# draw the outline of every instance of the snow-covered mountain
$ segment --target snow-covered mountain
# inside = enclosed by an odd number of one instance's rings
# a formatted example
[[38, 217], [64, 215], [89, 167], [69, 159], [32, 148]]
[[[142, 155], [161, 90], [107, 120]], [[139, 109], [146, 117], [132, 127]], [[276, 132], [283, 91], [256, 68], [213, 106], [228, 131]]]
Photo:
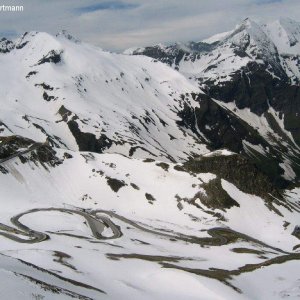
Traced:
[[[284, 177], [289, 179], [299, 177], [299, 169], [300, 123], [299, 119], [300, 107], [299, 81], [300, 77], [300, 38], [299, 33], [300, 23], [287, 19], [283, 19], [267, 25], [259, 25], [250, 19], [246, 19], [232, 31], [217, 35], [198, 43], [190, 43], [185, 47], [178, 48], [178, 44], [167, 46], [158, 46], [143, 48], [131, 49], [130, 53], [137, 55], [147, 55], [170, 65], [184, 75], [192, 82], [198, 82], [200, 87], [207, 94], [199, 96], [200, 108], [198, 116], [191, 122], [200, 129], [203, 135], [216, 147], [224, 146], [235, 152], [240, 152], [258, 159], [258, 164], [263, 165], [265, 160], [269, 160], [268, 165], [274, 165], [270, 170], [264, 169], [271, 176], [281, 171], [274, 164], [274, 158], [281, 166], [285, 165]], [[202, 46], [199, 50], [189, 50], [189, 44], [197, 44]], [[192, 114], [187, 107], [186, 114]]]
[[296, 298], [300, 295], [298, 277], [299, 261], [300, 163], [298, 70], [299, 25], [292, 20], [284, 20], [266, 25], [259, 25], [250, 20], [246, 20], [233, 30], [199, 42], [127, 50], [126, 54], [110, 53], [79, 41], [64, 31], [54, 37], [46, 33], [30, 32], [13, 42], [3, 38], [0, 42], [0, 83], [0, 176], [1, 198], [0, 229], [0, 299], [159, 299], [269, 299]]
[[141, 54], [149, 56], [163, 61], [187, 76], [197, 77], [200, 81], [213, 80], [217, 83], [225, 82], [237, 71], [246, 66], [253, 61], [259, 64], [265, 65], [267, 69], [271, 74], [279, 76], [287, 76], [292, 83], [299, 83], [299, 64], [298, 60], [300, 51], [300, 23], [287, 18], [282, 18], [272, 23], [260, 25], [251, 19], [247, 18], [232, 31], [217, 34], [200, 42], [190, 42], [186, 44], [177, 43], [173, 45], [166, 46], [161, 44], [143, 48], [133, 48], [125, 51], [124, 53], [137, 55]]
[[[2, 52], [0, 63], [7, 72], [0, 74], [3, 87], [0, 93], [5, 102], [5, 109], [0, 112], [3, 135], [20, 135], [39, 142], [49, 141], [51, 145], [71, 150], [92, 151], [98, 153], [117, 153], [139, 158], [151, 158], [167, 161], [177, 162], [222, 148], [246, 155], [279, 186], [287, 186], [286, 180], [296, 181], [300, 173], [299, 160], [299, 137], [297, 121], [299, 95], [295, 85], [290, 84], [281, 64], [277, 49], [260, 26], [250, 20], [246, 20], [214, 47], [203, 43], [175, 44], [173, 51], [180, 53], [188, 49], [194, 52], [191, 60], [182, 59], [179, 64], [179, 72], [144, 56], [121, 55], [107, 52], [80, 42], [64, 32], [54, 37], [44, 33], [29, 32], [14, 42], [3, 39]], [[261, 75], [265, 82], [261, 85]], [[290, 96], [296, 99], [290, 102]], [[164, 48], [169, 54], [170, 49]], [[283, 92], [288, 95], [286, 100]]]
[[169, 160], [187, 159], [192, 153], [203, 153], [208, 152], [205, 145], [200, 143], [197, 135], [187, 130], [183, 130], [176, 124], [180, 119], [177, 115], [183, 105], [193, 106], [197, 105], [191, 96], [201, 92], [197, 86], [187, 81], [185, 77], [160, 63], [155, 64], [147, 57], [132, 57], [105, 52], [95, 47], [75, 41], [65, 34], [53, 37], [45, 33], [30, 32], [26, 34], [13, 44], [6, 41], [4, 51], [0, 58], [0, 65], [7, 71], [2, 73], [0, 79], [2, 83], [1, 96], [4, 108], [0, 113], [0, 119], [2, 123], [2, 135], [16, 134], [41, 142], [48, 139], [52, 145], [74, 150], [121, 153], [128, 156], [143, 157], [158, 157]]

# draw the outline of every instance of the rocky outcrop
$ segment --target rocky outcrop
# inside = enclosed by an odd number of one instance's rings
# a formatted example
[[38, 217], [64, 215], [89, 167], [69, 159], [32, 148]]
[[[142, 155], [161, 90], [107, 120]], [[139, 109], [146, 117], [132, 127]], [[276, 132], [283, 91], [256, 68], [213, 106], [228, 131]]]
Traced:
[[21, 149], [25, 149], [32, 145], [33, 141], [29, 139], [24, 138], [24, 137], [17, 136], [13, 135], [15, 136], [10, 136], [0, 137], [0, 159], [5, 159], [21, 151]]
[[280, 112], [281, 116], [284, 117], [284, 126], [287, 131], [291, 132], [295, 141], [296, 141], [300, 147], [300, 124], [299, 120], [300, 106], [300, 93], [299, 86], [292, 85], [286, 77], [280, 78], [273, 77], [270, 73], [267, 72], [263, 66], [255, 63], [251, 63], [231, 77], [231, 80], [221, 85], [216, 85], [212, 82], [207, 81], [206, 84], [207, 88], [206, 91], [210, 97], [226, 102], [230, 102], [234, 101], [238, 109], [250, 108], [250, 109], [254, 114], [261, 115], [268, 111], [269, 107], [272, 107], [275, 111]]
[[0, 41], [0, 53], [8, 53], [13, 49], [14, 49], [15, 46], [13, 42], [5, 38], [2, 38]]
[[237, 154], [231, 155], [203, 156], [189, 161], [183, 164], [183, 168], [189, 172], [200, 173], [214, 173], [220, 178], [224, 179], [232, 183], [243, 192], [256, 195], [268, 200], [273, 201], [274, 197], [280, 199], [282, 197], [280, 192], [272, 183], [269, 178], [254, 165], [249, 159]]
[[88, 132], [84, 132], [80, 131], [79, 127], [76, 121], [72, 120], [67, 123], [70, 130], [76, 140], [77, 143], [80, 151], [87, 151], [99, 153], [103, 153], [105, 149], [110, 148], [112, 144], [112, 141], [104, 134], [100, 134], [102, 135], [98, 138], [93, 134]]
[[[259, 131], [250, 126], [247, 122], [237, 116], [229, 110], [223, 107], [211, 98], [203, 94], [198, 95], [199, 107], [194, 108], [187, 105], [178, 114], [181, 120], [178, 121], [178, 125], [189, 129], [199, 136], [199, 139], [203, 140], [203, 137], [199, 135], [199, 132], [204, 135], [205, 139], [211, 150], [221, 149], [225, 148], [242, 155], [256, 165], [259, 170], [268, 176], [272, 183], [281, 189], [288, 185], [288, 181], [282, 177], [284, 171], [279, 164], [283, 162], [288, 152], [288, 148], [281, 144], [279, 139], [277, 148], [275, 144], [271, 144], [261, 136]], [[300, 170], [297, 165], [298, 161], [296, 156], [291, 155], [291, 158], [294, 163], [293, 167], [296, 173], [300, 177]], [[245, 141], [253, 146], [250, 152], [245, 146]], [[263, 154], [255, 150], [256, 146], [266, 151]], [[291, 142], [282, 131], [281, 134], [288, 142]], [[272, 121], [272, 116], [269, 116], [271, 123]], [[281, 130], [277, 129], [279, 135]], [[275, 121], [273, 127], [277, 124]]]
[[151, 46], [143, 48], [138, 48], [132, 51], [132, 55], [144, 55], [160, 61], [174, 67], [175, 69], [179, 69], [179, 65], [182, 60], [189, 61], [195, 61], [200, 58], [201, 53], [206, 53], [210, 51], [214, 48], [214, 45], [209, 44], [202, 42], [191, 42], [183, 44], [179, 43], [169, 46], [159, 45]]
[[54, 50], [51, 50], [50, 52], [41, 59], [39, 60], [37, 64], [40, 65], [46, 63], [52, 63], [57, 64], [62, 61], [61, 54], [62, 56], [62, 51], [59, 52]]

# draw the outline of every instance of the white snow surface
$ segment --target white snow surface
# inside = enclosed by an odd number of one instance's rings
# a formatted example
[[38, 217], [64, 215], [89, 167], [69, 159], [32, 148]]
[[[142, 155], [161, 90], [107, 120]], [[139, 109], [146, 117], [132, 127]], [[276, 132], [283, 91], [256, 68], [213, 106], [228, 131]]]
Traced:
[[[1, 236], [0, 257], [0, 278], [6, 285], [1, 285], [0, 295], [9, 295], [10, 299], [17, 299], [21, 293], [24, 300], [38, 297], [42, 299], [70, 299], [69, 291], [95, 299], [164, 299], [168, 296], [180, 299], [255, 299], [258, 290], [249, 288], [249, 275], [253, 286], [260, 286], [262, 279], [269, 289], [266, 293], [274, 294], [273, 299], [281, 299], [292, 288], [294, 295], [298, 295], [298, 284], [294, 277], [273, 267], [266, 267], [264, 271], [256, 271], [235, 276], [228, 282], [234, 287], [241, 290], [241, 294], [231, 287], [215, 279], [198, 275], [178, 268], [187, 268], [193, 270], [215, 268], [227, 270], [234, 270], [247, 264], [258, 264], [281, 255], [275, 248], [292, 253], [300, 252], [292, 248], [300, 242], [291, 234], [299, 219], [297, 214], [281, 206], [276, 206], [282, 215], [270, 210], [263, 199], [242, 192], [229, 182], [222, 180], [223, 189], [241, 206], [224, 211], [207, 207], [198, 199], [194, 205], [191, 199], [199, 192], [205, 193], [204, 184], [215, 178], [214, 174], [201, 174], [195, 175], [177, 170], [175, 164], [169, 163], [167, 170], [161, 167], [158, 161], [148, 162], [138, 159], [132, 159], [116, 154], [93, 154], [68, 151], [72, 158], [64, 159], [63, 163], [53, 168], [29, 161], [24, 164], [17, 157], [2, 164], [9, 171], [9, 175], [0, 173], [3, 204], [0, 215], [1, 223], [11, 226], [10, 218], [29, 209], [42, 208], [100, 209], [114, 212], [146, 228], [175, 235], [181, 234], [196, 237], [210, 237], [206, 230], [216, 227], [229, 228], [268, 244], [268, 247], [241, 237], [232, 243], [218, 246], [206, 246], [160, 236], [137, 228], [114, 217], [110, 218], [122, 230], [122, 236], [117, 239], [98, 241], [92, 234], [84, 219], [80, 216], [68, 213], [39, 211], [24, 216], [19, 220], [31, 229], [46, 233], [50, 236], [49, 240], [34, 244], [21, 244]], [[54, 298], [51, 289], [44, 289], [27, 276], [39, 280], [48, 286], [60, 287], [60, 292]], [[114, 178], [123, 182], [124, 186], [117, 192], [113, 191], [106, 178]], [[299, 190], [295, 189], [286, 194], [288, 203], [296, 205], [299, 198]], [[87, 288], [72, 284], [69, 279], [103, 290], [106, 294]], [[282, 277], [284, 281], [282, 285], [272, 288], [273, 276]], [[234, 252], [236, 248], [251, 249], [263, 254]], [[56, 149], [58, 157], [63, 157], [65, 150]], [[151, 201], [147, 200], [146, 194], [151, 194], [155, 200]], [[289, 261], [283, 264], [284, 270], [289, 267]], [[163, 268], [164, 263], [173, 265], [169, 268]], [[222, 155], [232, 155], [224, 150]], [[219, 219], [218, 214], [224, 217]]]
[[[0, 299], [9, 299], [137, 299], [229, 299], [299, 299], [299, 240], [293, 233], [299, 224], [300, 188], [285, 191], [285, 206], [279, 200], [271, 206], [266, 199], [245, 193], [230, 182], [221, 178], [221, 188], [236, 205], [226, 209], [213, 208], [201, 200], [207, 193], [207, 185], [218, 176], [211, 173], [195, 174], [183, 171], [179, 162], [195, 154], [207, 157], [236, 155], [226, 149], [210, 152], [190, 130], [179, 129], [177, 112], [185, 105], [195, 108], [200, 104], [193, 100], [192, 93], [201, 93], [197, 83], [185, 76], [205, 76], [220, 84], [230, 78], [231, 74], [262, 54], [271, 62], [275, 54], [294, 55], [295, 46], [280, 45], [276, 39], [278, 30], [284, 31], [293, 45], [298, 36], [288, 21], [281, 21], [280, 25], [263, 27], [250, 20], [246, 20], [233, 31], [214, 38], [221, 40], [219, 46], [209, 55], [204, 55], [193, 63], [184, 60], [180, 65], [180, 73], [147, 57], [113, 54], [78, 41], [64, 32], [54, 37], [45, 33], [30, 32], [15, 42], [15, 48], [0, 54], [0, 65], [5, 72], [0, 73], [2, 108], [0, 112], [0, 136], [19, 135], [41, 143], [50, 138], [55, 144], [54, 149], [62, 163], [54, 167], [37, 161], [25, 161], [16, 157], [1, 164], [0, 181], [1, 196], [0, 233], [5, 225], [13, 227], [11, 217], [31, 209], [59, 208], [85, 212], [96, 209], [112, 212], [137, 224], [133, 225], [113, 215], [102, 213], [121, 230], [122, 235], [115, 239], [99, 240], [93, 234], [85, 219], [76, 213], [53, 211], [36, 211], [21, 217], [20, 222], [32, 230], [48, 233], [49, 239], [39, 243], [19, 243], [0, 234]], [[104, 135], [114, 142], [101, 154], [79, 151], [78, 145], [66, 122], [76, 121], [81, 132], [93, 134], [98, 138]], [[273, 138], [282, 139], [268, 126], [266, 116], [257, 116], [248, 109], [238, 109], [234, 103], [215, 101], [249, 124], [271, 143]], [[232, 47], [233, 43], [248, 44], [247, 57], [237, 57]], [[268, 149], [244, 141], [245, 148], [267, 156]], [[294, 175], [288, 158], [282, 166], [286, 178], [292, 179]], [[282, 129], [283, 120], [270, 107], [269, 112]], [[117, 192], [109, 182], [112, 178], [122, 184]], [[113, 231], [107, 227], [102, 234], [106, 237], [110, 237]], [[49, 57], [61, 59], [57, 62], [41, 62]], [[198, 238], [208, 238], [210, 243], [199, 244]], [[19, 238], [27, 239], [26, 235], [15, 232]], [[211, 229], [219, 231], [215, 237]], [[292, 141], [289, 132], [283, 132]], [[282, 262], [280, 257], [289, 257]]]
[[[55, 37], [45, 33], [30, 32], [17, 41], [15, 49], [8, 53], [0, 54], [0, 66], [5, 71], [0, 74], [2, 86], [0, 93], [3, 108], [0, 113], [0, 119], [4, 124], [1, 135], [17, 134], [43, 143], [47, 137], [52, 139], [58, 146], [77, 151], [78, 146], [67, 124], [71, 120], [76, 120], [80, 131], [94, 134], [98, 140], [101, 136], [113, 141], [112, 145], [106, 148], [107, 152], [129, 155], [131, 147], [134, 157], [159, 157], [163, 160], [175, 160], [186, 159], [191, 152], [201, 154], [209, 152], [204, 145], [196, 142], [198, 138], [190, 132], [179, 129], [176, 123], [179, 119], [177, 113], [184, 103], [193, 106], [198, 104], [191, 98], [191, 93], [200, 93], [197, 85], [188, 81], [183, 75], [159, 62], [155, 63], [149, 58], [109, 53], [93, 46], [75, 41], [63, 33]], [[58, 63], [40, 63], [43, 58], [51, 56], [54, 52], [61, 57]], [[185, 95], [184, 101], [180, 95]]]
[[231, 30], [231, 31], [224, 32], [216, 34], [206, 39], [202, 40], [202, 42], [210, 44], [221, 41], [231, 34], [235, 30]]
[[282, 18], [274, 22], [265, 25], [266, 31], [270, 36], [277, 48], [280, 54], [285, 54], [290, 55], [294, 54], [295, 55], [299, 55], [300, 51], [300, 23], [292, 20], [288, 18]]

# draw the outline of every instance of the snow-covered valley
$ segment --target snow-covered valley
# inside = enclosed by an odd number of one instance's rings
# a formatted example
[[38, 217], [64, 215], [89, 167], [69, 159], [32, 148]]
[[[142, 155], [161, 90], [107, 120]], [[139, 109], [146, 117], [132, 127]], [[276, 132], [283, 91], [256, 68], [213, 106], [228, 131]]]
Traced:
[[[287, 194], [283, 205], [275, 204], [273, 211], [261, 197], [244, 193], [222, 178], [222, 188], [240, 206], [234, 206], [229, 209], [213, 209], [201, 203], [199, 193], [206, 193], [206, 185], [217, 176], [209, 173], [194, 174], [177, 169], [178, 165], [128, 158], [114, 154], [99, 154], [68, 152], [72, 158], [66, 158], [65, 151], [57, 150], [57, 156], [62, 162], [55, 167], [30, 160], [30, 154], [24, 154], [29, 159], [25, 164], [18, 157], [1, 164], [10, 173], [1, 175], [2, 206], [1, 215], [1, 234], [9, 234], [1, 237], [1, 277], [14, 285], [13, 293], [11, 284], [1, 286], [1, 296], [21, 294], [23, 299], [34, 299], [34, 295], [52, 299], [68, 299], [72, 297], [86, 299], [164, 299], [166, 294], [182, 299], [253, 299], [253, 286], [258, 288], [266, 276], [270, 285], [274, 282], [280, 282], [280, 289], [266, 288], [266, 296], [279, 300], [284, 292], [299, 296], [297, 276], [299, 253], [299, 240], [292, 234], [299, 221], [299, 189], [294, 189]], [[104, 223], [105, 229], [101, 238], [93, 233], [87, 221], [80, 213], [86, 213], [101, 221], [101, 215], [107, 218], [120, 230], [120, 235], [114, 236], [110, 223]], [[19, 221], [30, 229], [28, 233], [11, 223], [11, 218], [32, 209], [36, 210], [21, 216]], [[49, 239], [32, 241], [34, 231], [46, 234]], [[283, 274], [272, 270], [278, 266], [283, 266]], [[21, 243], [11, 238], [16, 236], [22, 239]], [[58, 210], [45, 210], [53, 208]]]

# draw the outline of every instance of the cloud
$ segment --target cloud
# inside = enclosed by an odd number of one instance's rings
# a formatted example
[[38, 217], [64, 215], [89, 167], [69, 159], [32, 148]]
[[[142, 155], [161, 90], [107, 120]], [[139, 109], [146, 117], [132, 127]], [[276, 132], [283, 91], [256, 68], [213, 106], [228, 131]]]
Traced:
[[125, 2], [115, 1], [108, 1], [106, 2], [105, 2], [94, 4], [87, 6], [81, 7], [76, 9], [75, 11], [81, 13], [81, 14], [86, 13], [92, 12], [100, 10], [119, 10], [130, 9], [138, 7], [138, 4], [124, 3]]
[[256, 0], [256, 3], [259, 4], [268, 4], [271, 3], [269, 4], [279, 2], [283, 2], [283, 0]]
[[10, 0], [10, 5], [24, 5], [24, 12], [15, 14], [0, 13], [0, 26], [2, 33], [8, 32], [10, 36], [20, 35], [25, 31], [35, 30], [48, 32], [54, 34], [64, 29], [80, 39], [110, 50], [120, 50], [134, 46], [150, 45], [162, 42], [170, 43], [176, 41], [201, 40], [213, 34], [230, 30], [244, 19], [250, 17], [260, 22], [267, 22], [277, 19], [281, 16], [299, 20], [300, 0], [185, 0], [157, 0], [153, 1], [145, 0], [55, 0], [48, 1], [42, 0]]

